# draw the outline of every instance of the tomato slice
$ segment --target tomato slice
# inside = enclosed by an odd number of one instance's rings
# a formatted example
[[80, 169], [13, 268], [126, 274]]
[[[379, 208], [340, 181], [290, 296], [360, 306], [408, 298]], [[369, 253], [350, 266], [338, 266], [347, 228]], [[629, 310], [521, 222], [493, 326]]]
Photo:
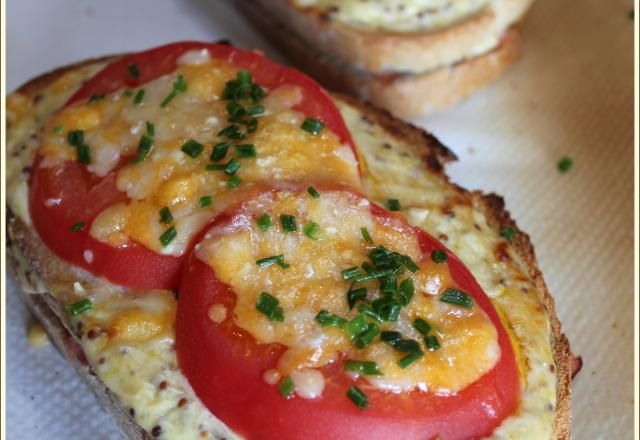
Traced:
[[[30, 211], [35, 228], [44, 242], [56, 255], [98, 276], [102, 276], [115, 283], [139, 290], [160, 289], [176, 289], [179, 282], [179, 274], [184, 258], [160, 255], [133, 241], [123, 247], [115, 248], [93, 238], [88, 231], [92, 221], [102, 210], [116, 203], [126, 201], [127, 197], [115, 187], [115, 171], [101, 179], [90, 174], [85, 166], [71, 160], [56, 168], [43, 168], [39, 155], [36, 159], [30, 187]], [[298, 85], [302, 92], [302, 101], [295, 108], [307, 116], [321, 120], [343, 142], [355, 150], [349, 131], [331, 98], [315, 81], [296, 70], [276, 64], [258, 52], [241, 50], [227, 45], [198, 42], [179, 42], [123, 57], [106, 66], [75, 93], [66, 103], [65, 107], [96, 94], [111, 93], [126, 87], [137, 87], [175, 70], [178, 58], [187, 51], [207, 48], [211, 57], [226, 60], [236, 68], [252, 71], [254, 81], [270, 90], [283, 85]], [[82, 221], [87, 227], [74, 232], [70, 231], [70, 226]], [[129, 69], [133, 65], [137, 66], [138, 76], [132, 76]]]
[[[441, 395], [418, 391], [397, 394], [378, 390], [367, 390], [370, 407], [360, 411], [345, 395], [346, 389], [358, 383], [343, 373], [342, 361], [320, 368], [326, 380], [322, 397], [310, 400], [297, 397], [285, 400], [279, 394], [276, 387], [265, 382], [263, 376], [265, 371], [276, 368], [278, 360], [287, 348], [279, 344], [260, 344], [245, 330], [237, 326], [231, 316], [216, 325], [207, 314], [212, 304], [222, 304], [229, 310], [235, 310], [236, 296], [230, 286], [220, 281], [210, 266], [191, 253], [186, 263], [178, 303], [176, 327], [176, 347], [180, 367], [198, 396], [209, 410], [236, 432], [248, 439], [298, 439], [302, 438], [377, 439], [430, 439], [439, 436], [446, 440], [477, 438], [491, 434], [501, 421], [517, 409], [520, 395], [520, 380], [513, 349], [506, 331], [493, 305], [464, 264], [438, 241], [420, 229], [411, 227], [402, 220], [406, 232], [416, 237], [425, 256], [437, 248], [447, 251], [449, 270], [457, 286], [470, 294], [478, 306], [482, 308], [496, 328], [501, 357], [491, 370], [457, 393]], [[372, 204], [371, 212], [376, 220], [382, 222], [390, 217], [400, 218]], [[234, 213], [219, 217], [213, 225], [223, 227]]]

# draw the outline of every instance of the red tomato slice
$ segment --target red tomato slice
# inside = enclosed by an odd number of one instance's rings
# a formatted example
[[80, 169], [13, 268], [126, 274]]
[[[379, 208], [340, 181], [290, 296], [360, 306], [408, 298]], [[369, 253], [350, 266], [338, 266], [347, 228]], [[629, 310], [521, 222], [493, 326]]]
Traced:
[[[520, 381], [514, 353], [508, 336], [493, 305], [464, 264], [438, 241], [423, 231], [407, 224], [406, 229], [417, 237], [425, 256], [435, 249], [444, 249], [449, 257], [448, 264], [455, 283], [472, 296], [478, 306], [484, 310], [496, 327], [502, 355], [494, 368], [468, 387], [453, 395], [439, 395], [417, 391], [401, 394], [367, 390], [370, 407], [361, 411], [345, 396], [346, 390], [355, 383], [343, 371], [342, 362], [321, 368], [326, 381], [322, 397], [312, 400], [298, 398], [284, 400], [273, 385], [267, 384], [263, 379], [264, 371], [277, 367], [277, 361], [285, 350], [281, 344], [258, 344], [248, 332], [236, 326], [231, 317], [216, 325], [208, 316], [208, 310], [215, 303], [220, 303], [233, 310], [237, 298], [231, 288], [217, 279], [212, 269], [192, 252], [187, 261], [181, 285], [178, 303], [176, 327], [176, 347], [180, 367], [198, 396], [207, 407], [233, 430], [249, 439], [323, 439], [328, 438], [358, 440], [429, 439], [439, 436], [447, 440], [477, 438], [491, 434], [501, 421], [517, 409], [520, 395]], [[372, 204], [371, 212], [380, 220], [393, 215]], [[226, 216], [217, 220], [215, 224], [225, 224], [230, 218]]]
[[[115, 171], [100, 180], [86, 171], [86, 167], [73, 160], [52, 169], [41, 168], [39, 156], [36, 160], [30, 188], [30, 210], [34, 226], [45, 244], [58, 256], [99, 276], [103, 276], [113, 282], [138, 290], [161, 289], [174, 289], [178, 286], [180, 269], [184, 258], [160, 255], [135, 242], [119, 248], [106, 245], [91, 237], [88, 231], [90, 224], [100, 211], [114, 204], [127, 200], [127, 196], [115, 187]], [[120, 58], [107, 66], [84, 85], [67, 101], [66, 106], [96, 94], [110, 93], [126, 87], [137, 87], [175, 70], [178, 58], [187, 51], [197, 49], [208, 49], [212, 58], [224, 59], [237, 68], [251, 71], [255, 81], [269, 90], [286, 84], [299, 86], [302, 91], [303, 99], [296, 108], [308, 116], [321, 120], [342, 142], [350, 145], [355, 152], [349, 132], [338, 110], [329, 95], [313, 80], [296, 70], [279, 65], [269, 60], [259, 53], [242, 50], [227, 45], [198, 42], [182, 42], [170, 44]], [[87, 228], [74, 232], [68, 229], [77, 222], [84, 222]], [[136, 66], [139, 73], [137, 77], [132, 76], [128, 69], [132, 64]]]

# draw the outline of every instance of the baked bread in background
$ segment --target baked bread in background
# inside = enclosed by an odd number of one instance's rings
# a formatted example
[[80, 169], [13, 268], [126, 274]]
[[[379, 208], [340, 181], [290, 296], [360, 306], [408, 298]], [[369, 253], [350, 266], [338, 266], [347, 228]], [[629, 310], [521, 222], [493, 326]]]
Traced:
[[354, 95], [383, 107], [400, 117], [414, 117], [450, 106], [466, 98], [475, 91], [495, 81], [516, 61], [521, 52], [521, 38], [514, 26], [530, 7], [532, 0], [474, 0], [464, 1], [430, 0], [400, 1], [378, 0], [368, 1], [308, 0], [241, 0], [232, 2], [246, 17], [298, 67], [312, 75], [329, 88]]

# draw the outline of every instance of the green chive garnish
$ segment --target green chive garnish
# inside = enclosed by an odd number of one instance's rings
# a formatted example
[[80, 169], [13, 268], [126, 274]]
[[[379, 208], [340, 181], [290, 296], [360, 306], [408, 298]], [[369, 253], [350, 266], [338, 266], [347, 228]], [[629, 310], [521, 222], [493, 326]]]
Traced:
[[356, 386], [352, 386], [347, 390], [346, 396], [360, 409], [368, 408], [369, 404], [368, 399], [366, 395]]
[[447, 262], [448, 258], [447, 252], [441, 249], [436, 249], [431, 252], [431, 258], [434, 262], [439, 264]]
[[128, 65], [127, 69], [130, 76], [134, 78], [138, 78], [140, 75], [140, 73], [138, 67], [135, 63]]
[[165, 224], [169, 224], [173, 221], [173, 217], [171, 212], [169, 208], [165, 206], [166, 207], [162, 207], [159, 211], [160, 221]]
[[70, 304], [65, 305], [65, 309], [69, 315], [74, 316], [81, 314], [92, 309], [93, 305], [92, 301], [88, 298], [85, 298]]
[[236, 145], [236, 156], [239, 158], [247, 158], [256, 157], [256, 149], [254, 144], [239, 144], [241, 145]]
[[282, 253], [281, 255], [277, 255], [257, 260], [256, 261], [256, 265], [260, 268], [264, 268], [278, 263], [284, 260], [284, 256]]
[[572, 159], [566, 156], [564, 156], [558, 161], [557, 166], [559, 172], [564, 173], [568, 172], [571, 168], [573, 164], [573, 163]]
[[260, 105], [256, 105], [245, 109], [245, 112], [250, 115], [258, 115], [264, 113], [265, 109], [264, 107]]
[[368, 325], [364, 316], [364, 315], [360, 314], [343, 324], [343, 328], [344, 328], [351, 341], [353, 342], [357, 336], [368, 329]]
[[239, 140], [244, 139], [245, 135], [242, 133], [237, 125], [229, 125], [223, 129], [218, 132], [218, 135], [221, 136], [227, 137], [231, 139], [234, 139]]
[[200, 208], [207, 207], [211, 205], [212, 203], [212, 196], [203, 196], [199, 199], [198, 206]]
[[314, 135], [318, 135], [323, 129], [324, 128], [324, 124], [320, 121], [312, 118], [306, 118], [300, 127], [304, 130]]
[[155, 127], [153, 123], [149, 121], [146, 121], [146, 131], [148, 136], [152, 138], [155, 136]]
[[85, 229], [86, 226], [85, 223], [80, 221], [73, 224], [69, 229], [72, 232], [77, 232]]
[[217, 162], [224, 158], [231, 144], [229, 141], [228, 141], [217, 143], [214, 147], [211, 155], [210, 160], [214, 162]]
[[151, 151], [153, 144], [153, 138], [148, 135], [142, 135], [139, 142], [136, 157], [132, 160], [133, 164], [138, 163], [146, 159]]
[[470, 295], [460, 290], [452, 288], [447, 288], [439, 300], [446, 303], [457, 305], [466, 308], [471, 308], [473, 305], [473, 300]]
[[266, 292], [261, 292], [258, 300], [256, 304], [256, 309], [273, 321], [284, 321], [283, 310], [279, 305], [279, 300]]
[[367, 228], [365, 227], [361, 227], [361, 232], [362, 236], [366, 243], [371, 244], [373, 244], [373, 241], [371, 236]]
[[240, 116], [246, 113], [242, 105], [234, 101], [229, 101], [226, 106], [226, 109], [229, 114], [233, 116]]
[[390, 211], [400, 211], [401, 209], [400, 203], [398, 199], [388, 199], [387, 202], [387, 207], [389, 210]]
[[413, 352], [405, 356], [399, 360], [397, 361], [397, 365], [402, 369], [406, 368], [407, 367], [419, 359], [423, 356], [423, 352], [419, 351], [415, 352]]
[[138, 106], [141, 102], [142, 103], [145, 93], [145, 89], [142, 88], [137, 91], [133, 99], [133, 103]]
[[355, 278], [359, 275], [360, 275], [360, 268], [355, 266], [341, 271], [341, 273], [343, 280], [347, 280]]
[[347, 299], [349, 307], [349, 309], [352, 309], [355, 304], [359, 299], [363, 299], [366, 298], [367, 294], [367, 289], [363, 287], [356, 289], [352, 290], [350, 289], [347, 293]]
[[295, 389], [295, 384], [292, 379], [288, 375], [282, 379], [278, 385], [278, 390], [282, 398], [285, 399], [290, 398], [293, 393]]
[[224, 169], [225, 173], [229, 175], [232, 175], [236, 173], [241, 166], [240, 162], [234, 159], [231, 159], [226, 165]]
[[229, 179], [226, 184], [228, 188], [236, 188], [240, 185], [242, 181], [240, 177], [236, 174], [233, 174]]
[[336, 315], [330, 313], [326, 311], [322, 310], [316, 315], [315, 320], [317, 322], [322, 326], [325, 327], [329, 326], [334, 327], [340, 327], [346, 323], [346, 320]]
[[296, 231], [297, 227], [295, 217], [291, 215], [280, 215], [280, 220], [281, 226], [283, 231], [288, 232], [292, 232]]
[[344, 364], [344, 370], [350, 372], [354, 372], [363, 375], [367, 376], [378, 375], [382, 375], [378, 365], [376, 362], [368, 361], [346, 360]]
[[402, 305], [405, 306], [409, 304], [414, 294], [415, 290], [414, 284], [412, 278], [407, 278], [403, 281], [402, 281], [398, 288], [398, 292], [402, 300]]
[[427, 335], [431, 329], [431, 327], [429, 323], [425, 320], [421, 318], [416, 318], [413, 323], [413, 327], [419, 332], [423, 335]]
[[77, 157], [78, 162], [82, 164], [89, 164], [91, 163], [91, 159], [89, 147], [87, 144], [81, 144], [76, 147]]
[[313, 240], [317, 240], [321, 237], [319, 235], [320, 230], [320, 226], [316, 223], [312, 221], [308, 223], [303, 227], [303, 231], [304, 235]]
[[261, 217], [256, 220], [256, 223], [259, 228], [264, 232], [268, 230], [273, 224], [273, 222], [269, 215], [265, 212]]
[[374, 323], [368, 323], [366, 329], [358, 334], [352, 339], [355, 346], [360, 349], [366, 348], [380, 332], [379, 326]]
[[314, 188], [310, 186], [307, 188], [307, 192], [315, 199], [318, 199], [320, 196], [319, 192]]
[[175, 227], [172, 226], [163, 233], [159, 238], [160, 241], [163, 247], [165, 247], [177, 236], [177, 232]]
[[514, 236], [516, 231], [515, 230], [513, 227], [506, 227], [502, 229], [501, 233], [502, 237], [506, 239], [507, 241], [511, 242]]
[[84, 143], [84, 131], [79, 129], [80, 130], [77, 130], [69, 131], [67, 135], [67, 142], [71, 145], [76, 147]]
[[201, 154], [205, 147], [200, 143], [192, 139], [190, 139], [182, 145], [181, 150], [183, 152], [192, 158], [197, 158]]
[[437, 336], [433, 335], [430, 335], [425, 337], [425, 344], [426, 346], [429, 351], [433, 351], [439, 349], [441, 346]]
[[184, 79], [182, 75], [179, 75], [173, 84], [173, 89], [161, 103], [161, 107], [165, 107], [167, 105], [180, 93], [186, 92], [187, 88], [187, 83]]

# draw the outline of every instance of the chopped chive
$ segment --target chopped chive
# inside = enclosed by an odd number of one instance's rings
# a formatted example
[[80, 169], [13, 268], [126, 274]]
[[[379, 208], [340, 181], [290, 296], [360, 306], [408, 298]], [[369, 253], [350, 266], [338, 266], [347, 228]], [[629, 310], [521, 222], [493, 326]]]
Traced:
[[139, 163], [147, 158], [153, 146], [153, 140], [150, 136], [146, 135], [142, 135], [139, 142], [137, 150], [137, 156], [133, 159], [132, 163]]
[[415, 291], [415, 287], [412, 278], [407, 278], [401, 282], [398, 288], [398, 292], [402, 300], [402, 305], [407, 306], [410, 302], [413, 297]]
[[320, 121], [316, 119], [310, 118], [306, 118], [300, 127], [304, 130], [314, 135], [318, 135], [323, 129], [324, 128], [324, 124]]
[[238, 140], [244, 139], [245, 135], [242, 133], [237, 125], [229, 125], [218, 132], [218, 135]]
[[231, 144], [229, 141], [228, 141], [217, 143], [214, 147], [211, 155], [210, 160], [214, 162], [217, 162], [224, 158]]
[[303, 227], [303, 231], [304, 235], [313, 240], [318, 240], [319, 238], [320, 226], [316, 223], [312, 221], [308, 223]]
[[233, 174], [229, 179], [226, 184], [228, 188], [236, 188], [240, 185], [242, 181], [240, 177], [236, 174]]
[[359, 275], [360, 275], [360, 268], [359, 268], [355, 266], [341, 271], [341, 273], [343, 280], [347, 280], [355, 278]]
[[200, 143], [192, 139], [188, 139], [182, 146], [180, 150], [192, 158], [196, 158], [203, 152], [204, 146]]
[[390, 277], [381, 278], [380, 281], [380, 289], [383, 294], [393, 294], [398, 291], [397, 281], [396, 277], [392, 276], [388, 276]]
[[433, 335], [430, 335], [425, 337], [425, 344], [428, 350], [430, 351], [434, 351], [440, 348], [441, 346], [437, 336]]
[[92, 94], [89, 99], [88, 102], [90, 103], [100, 101], [104, 99], [105, 98], [105, 94]]
[[242, 105], [234, 101], [229, 101], [226, 106], [226, 109], [229, 114], [233, 116], [240, 116], [246, 113]]
[[137, 91], [133, 99], [133, 103], [134, 105], [138, 105], [141, 103], [142, 103], [145, 93], [145, 89], [143, 88]]
[[346, 396], [355, 404], [357, 408], [362, 409], [369, 407], [369, 402], [367, 397], [357, 386], [352, 386], [347, 390]]
[[374, 323], [368, 323], [366, 329], [358, 334], [354, 339], [353, 337], [353, 342], [356, 347], [360, 349], [366, 348], [380, 332], [379, 326]]
[[67, 135], [67, 142], [71, 145], [76, 147], [83, 144], [84, 142], [84, 131], [80, 129], [77, 130], [69, 131]]
[[367, 228], [365, 227], [361, 227], [361, 232], [362, 236], [366, 243], [371, 244], [373, 244], [373, 241], [371, 236]]
[[160, 241], [163, 247], [165, 247], [177, 236], [177, 232], [175, 227], [172, 226], [163, 233], [159, 238]]
[[368, 325], [364, 316], [361, 314], [348, 321], [343, 324], [343, 327], [352, 342], [355, 340], [358, 335], [368, 330]]
[[419, 269], [417, 265], [413, 261], [410, 257], [401, 255], [400, 258], [399, 256], [401, 262], [410, 272], [414, 273], [418, 271]]
[[92, 301], [88, 298], [85, 298], [70, 304], [65, 305], [65, 309], [69, 315], [74, 316], [84, 313], [92, 309], [93, 305]]
[[329, 327], [327, 326], [336, 327], [340, 327], [344, 325], [347, 321], [339, 316], [332, 314], [324, 310], [322, 310], [316, 315], [315, 320], [317, 322], [323, 327]]
[[212, 203], [212, 196], [203, 196], [199, 199], [198, 206], [200, 208], [207, 207], [211, 205]]
[[146, 121], [146, 131], [148, 136], [152, 138], [155, 136], [155, 127], [153, 123], [149, 121]]
[[269, 215], [265, 212], [261, 217], [256, 220], [256, 223], [259, 228], [264, 232], [268, 230], [273, 224], [273, 222]]
[[344, 364], [344, 370], [350, 372], [354, 372], [363, 375], [367, 376], [378, 375], [382, 375], [382, 374], [377, 363], [372, 361], [346, 360]]
[[506, 239], [507, 241], [511, 242], [514, 236], [516, 231], [515, 230], [513, 227], [506, 227], [502, 229], [501, 233], [502, 237]]
[[245, 123], [247, 131], [247, 133], [253, 133], [257, 130], [258, 126], [258, 121], [256, 118], [252, 118], [247, 122]]
[[423, 335], [427, 335], [431, 329], [431, 327], [429, 323], [425, 320], [421, 318], [416, 318], [413, 323], [413, 327], [419, 332]]
[[245, 112], [249, 115], [258, 115], [264, 113], [265, 109], [264, 107], [260, 105], [256, 105], [245, 109]]
[[86, 226], [85, 223], [80, 221], [73, 224], [69, 229], [72, 232], [77, 232], [85, 229]]
[[286, 269], [290, 268], [291, 265], [287, 263], [286, 263], [282, 260], [280, 260], [276, 262], [277, 265], [284, 269]]
[[57, 125], [53, 127], [52, 128], [52, 132], [56, 134], [61, 134], [64, 130], [65, 126], [62, 124], [58, 125]]
[[228, 164], [209, 164], [205, 165], [205, 170], [208, 171], [224, 171]]
[[399, 332], [395, 331], [382, 331], [380, 336], [380, 340], [389, 344], [392, 345], [397, 341], [401, 339], [401, 335]]
[[256, 157], [256, 149], [254, 144], [239, 144], [241, 145], [236, 145], [236, 156], [240, 158], [247, 158]]
[[79, 163], [84, 164], [90, 164], [91, 162], [91, 158], [89, 146], [86, 144], [81, 144], [76, 147], [77, 159]]
[[457, 305], [466, 308], [471, 308], [473, 305], [473, 299], [467, 293], [457, 289], [451, 288], [447, 288], [443, 294], [440, 299], [441, 302]]
[[279, 305], [279, 300], [266, 292], [261, 292], [258, 300], [256, 304], [256, 309], [262, 313], [266, 316], [272, 321], [284, 321], [283, 309]]
[[256, 265], [260, 268], [264, 268], [270, 266], [279, 262], [279, 261], [283, 261], [284, 257], [283, 253], [282, 255], [277, 255], [257, 260], [256, 261]]
[[439, 264], [447, 262], [448, 258], [447, 252], [441, 249], [436, 249], [431, 252], [431, 258], [434, 262]]
[[363, 274], [358, 275], [353, 279], [357, 282], [361, 282], [369, 280], [387, 277], [391, 275], [395, 274], [396, 270], [394, 269], [383, 269], [381, 270], [376, 270]]
[[137, 65], [135, 63], [131, 63], [133, 64], [128, 65], [127, 70], [130, 76], [134, 78], [138, 78], [140, 75], [139, 69]]
[[400, 211], [401, 209], [400, 203], [398, 199], [388, 199], [386, 203], [387, 203], [387, 207], [389, 210], [390, 211]]
[[173, 217], [171, 212], [169, 208], [165, 206], [166, 207], [162, 207], [159, 211], [160, 221], [165, 224], [169, 224], [173, 221]]
[[371, 310], [370, 305], [365, 303], [363, 303], [359, 305], [358, 310], [366, 316], [370, 318], [379, 323], [384, 323], [385, 319], [377, 313], [375, 311]]
[[363, 299], [366, 298], [367, 294], [367, 289], [363, 287], [360, 288], [352, 290], [350, 289], [347, 293], [347, 299], [349, 307], [349, 309], [352, 309], [355, 304], [359, 299]]
[[419, 359], [423, 356], [423, 352], [419, 351], [415, 352], [410, 353], [399, 360], [397, 361], [397, 365], [402, 369], [406, 368], [407, 367]]
[[310, 185], [307, 189], [307, 191], [314, 199], [318, 199], [320, 196], [319, 192], [314, 188], [311, 186]]
[[559, 172], [564, 173], [568, 172], [571, 168], [573, 164], [573, 163], [572, 159], [566, 156], [564, 156], [558, 161], [557, 166]]
[[295, 384], [292, 379], [288, 375], [282, 379], [278, 385], [278, 390], [282, 398], [285, 399], [290, 398], [293, 393], [295, 389]]
[[241, 166], [240, 162], [234, 159], [232, 159], [225, 165], [224, 170], [226, 174], [231, 175], [235, 174]]
[[297, 227], [295, 217], [291, 215], [280, 215], [280, 220], [281, 226], [283, 231], [288, 232], [292, 232], [296, 231]]
[[187, 83], [182, 75], [179, 75], [173, 84], [173, 89], [161, 103], [161, 107], [165, 107], [167, 105], [180, 93], [186, 92], [187, 88]]

